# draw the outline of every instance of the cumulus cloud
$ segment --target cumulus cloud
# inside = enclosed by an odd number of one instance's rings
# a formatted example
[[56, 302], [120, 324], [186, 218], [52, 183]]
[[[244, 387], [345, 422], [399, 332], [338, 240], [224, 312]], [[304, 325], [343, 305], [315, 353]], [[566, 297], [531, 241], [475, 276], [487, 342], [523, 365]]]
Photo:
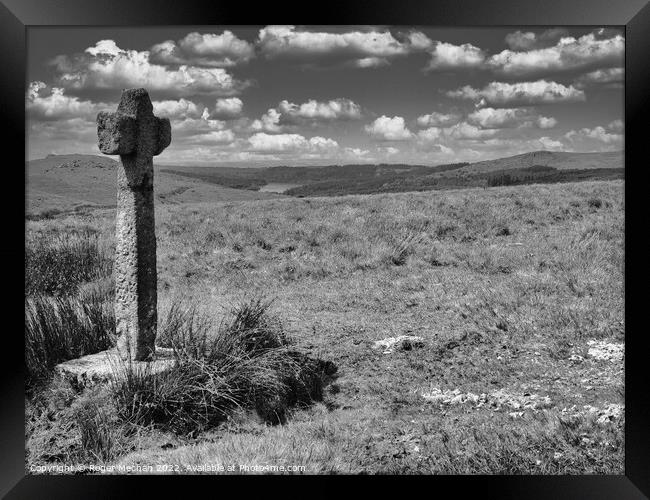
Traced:
[[616, 133], [622, 133], [624, 130], [624, 124], [622, 120], [618, 119], [611, 122], [607, 125], [607, 129], [612, 131]]
[[339, 98], [325, 102], [321, 102], [314, 100], [310, 100], [300, 105], [284, 100], [279, 103], [278, 109], [284, 118], [327, 121], [340, 120], [352, 120], [361, 118], [361, 109], [359, 105], [348, 99], [343, 98]]
[[615, 120], [606, 127], [600, 126], [596, 126], [592, 128], [587, 127], [571, 130], [564, 135], [564, 139], [571, 145], [574, 150], [589, 151], [615, 151], [624, 148], [624, 137], [621, 130], [617, 132], [615, 128], [619, 125]]
[[567, 86], [553, 81], [539, 80], [534, 82], [518, 82], [514, 83], [492, 82], [482, 89], [476, 89], [470, 86], [465, 86], [457, 90], [445, 92], [447, 96], [453, 98], [473, 100], [480, 105], [510, 105], [508, 106], [543, 104], [551, 103], [585, 101], [585, 92], [571, 85]]
[[460, 45], [456, 45], [444, 42], [436, 42], [433, 48], [430, 52], [432, 57], [424, 70], [444, 70], [460, 68], [477, 68], [482, 66], [485, 60], [485, 54], [481, 49], [468, 43]]
[[499, 131], [495, 129], [482, 129], [466, 122], [462, 122], [444, 130], [445, 135], [454, 139], [461, 140], [469, 139], [471, 140], [482, 139], [493, 136]]
[[248, 140], [250, 146], [249, 150], [264, 153], [278, 153], [293, 152], [316, 153], [326, 152], [330, 150], [334, 150], [338, 148], [338, 144], [335, 140], [318, 136], [307, 139], [302, 135], [298, 134], [268, 134], [261, 132], [251, 136]]
[[625, 42], [623, 35], [617, 34], [610, 38], [602, 39], [595, 32], [577, 38], [568, 36], [561, 38], [554, 46], [524, 51], [505, 50], [492, 56], [486, 61], [487, 66], [506, 76], [518, 77], [569, 71], [579, 71], [591, 68], [620, 67], [623, 63]]
[[448, 113], [448, 114], [437, 112], [432, 112], [432, 113], [419, 116], [416, 121], [419, 127], [432, 127], [447, 126], [455, 124], [459, 122], [462, 118], [460, 114], [454, 113]]
[[166, 92], [181, 96], [207, 94], [227, 96], [239, 93], [248, 84], [234, 79], [224, 68], [207, 68], [185, 65], [174, 68], [152, 63], [148, 51], [127, 50], [119, 48], [113, 40], [101, 40], [93, 47], [87, 48], [84, 53], [70, 57], [66, 55], [57, 56], [52, 62], [56, 72], [59, 85], [70, 90], [95, 89], [118, 89], [134, 87], [144, 87], [152, 91]]
[[215, 67], [230, 67], [247, 62], [254, 56], [254, 48], [252, 44], [235, 36], [231, 31], [227, 30], [220, 34], [211, 33], [201, 34], [197, 32], [189, 33], [182, 39], [175, 42], [170, 40], [154, 45], [150, 51], [150, 62], [154, 64], [167, 65], [185, 65]]
[[564, 149], [564, 144], [560, 141], [544, 136], [538, 139], [542, 146], [546, 150], [560, 150]]
[[190, 136], [187, 138], [186, 142], [190, 144], [229, 144], [235, 141], [235, 135], [232, 130], [227, 129], [223, 130], [215, 130], [210, 132], [202, 133]]
[[271, 108], [259, 119], [254, 120], [251, 125], [251, 129], [254, 131], [262, 131], [266, 132], [277, 133], [281, 132], [283, 128], [280, 124], [280, 114], [275, 108]]
[[166, 117], [172, 120], [190, 118], [196, 118], [202, 115], [202, 109], [192, 101], [182, 98], [178, 100], [173, 100], [153, 101], [154, 114], [162, 117]]
[[58, 120], [74, 118], [82, 118], [93, 121], [100, 110], [105, 109], [110, 105], [103, 103], [96, 103], [86, 100], [82, 100], [77, 97], [65, 95], [65, 89], [56, 87], [51, 88], [49, 94], [43, 91], [47, 89], [47, 85], [43, 82], [39, 81], [34, 81], [29, 84], [26, 95], [26, 110], [28, 111], [30, 118], [41, 120]]
[[243, 106], [243, 102], [240, 98], [234, 97], [229, 98], [220, 98], [216, 100], [215, 107], [212, 116], [216, 118], [220, 118], [229, 119], [238, 117], [242, 114]]
[[517, 31], [506, 35], [505, 41], [511, 50], [520, 51], [525, 51], [554, 45], [563, 37], [567, 36], [569, 31], [564, 28], [555, 28], [553, 29], [546, 30], [540, 34], [537, 34], [533, 32], [527, 32]]
[[578, 88], [583, 88], [594, 85], [605, 85], [621, 87], [624, 80], [625, 73], [624, 68], [609, 68], [592, 71], [582, 75], [576, 79], [575, 86]]
[[292, 25], [283, 25], [279, 26], [267, 26], [259, 31], [258, 44], [262, 53], [268, 58], [289, 58], [316, 64], [327, 61], [331, 62], [338, 61], [360, 68], [371, 68], [388, 64], [391, 58], [405, 55], [428, 47], [426, 35], [418, 32], [413, 32], [399, 40], [388, 30], [383, 31], [373, 30], [366, 31], [330, 32], [301, 30]]
[[479, 109], [468, 115], [467, 120], [470, 124], [477, 125], [484, 129], [497, 129], [521, 127], [536, 125], [540, 128], [553, 128], [557, 123], [556, 118], [540, 116], [534, 110], [527, 108], [492, 108], [488, 107]]
[[404, 118], [399, 116], [389, 117], [383, 115], [376, 119], [370, 124], [365, 126], [365, 131], [378, 140], [393, 141], [402, 141], [412, 139], [412, 134], [405, 125]]

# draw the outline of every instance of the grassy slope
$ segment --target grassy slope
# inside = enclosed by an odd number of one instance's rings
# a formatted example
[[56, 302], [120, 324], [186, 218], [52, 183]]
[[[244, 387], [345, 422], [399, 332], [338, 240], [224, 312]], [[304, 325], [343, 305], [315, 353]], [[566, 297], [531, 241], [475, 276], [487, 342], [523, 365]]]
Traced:
[[[89, 155], [54, 155], [43, 159], [30, 161], [26, 166], [27, 213], [37, 214], [52, 209], [68, 211], [80, 206], [88, 208], [115, 206], [116, 178], [116, 163], [113, 158]], [[156, 165], [154, 178], [156, 198], [159, 203], [183, 203], [205, 201], [221, 201], [259, 199], [269, 199], [278, 196], [271, 193], [258, 193], [227, 188], [159, 171]]]
[[[556, 473], [623, 473], [623, 419], [601, 425], [582, 407], [588, 404], [600, 409], [623, 402], [623, 362], [600, 361], [587, 355], [588, 340], [623, 343], [623, 247], [624, 223], [623, 182], [615, 181], [331, 198], [263, 200], [157, 206], [159, 287], [162, 308], [173, 294], [191, 298], [217, 317], [243, 297], [260, 291], [275, 298], [275, 308], [301, 349], [338, 364], [340, 377], [331, 387], [325, 404], [297, 413], [286, 426], [271, 428], [248, 420], [230, 423], [225, 429], [187, 441], [165, 435], [141, 440], [136, 451], [119, 460], [123, 463], [306, 464], [308, 472]], [[481, 394], [503, 390], [513, 395], [534, 394], [551, 398], [550, 408], [510, 415], [516, 409], [434, 403], [421, 396], [433, 388]], [[404, 334], [424, 337], [424, 348], [385, 354], [372, 348], [373, 341]], [[109, 215], [91, 222], [110, 237], [113, 220]], [[63, 218], [55, 224], [77, 224], [73, 218]], [[40, 221], [29, 224], [31, 229], [54, 222]]]

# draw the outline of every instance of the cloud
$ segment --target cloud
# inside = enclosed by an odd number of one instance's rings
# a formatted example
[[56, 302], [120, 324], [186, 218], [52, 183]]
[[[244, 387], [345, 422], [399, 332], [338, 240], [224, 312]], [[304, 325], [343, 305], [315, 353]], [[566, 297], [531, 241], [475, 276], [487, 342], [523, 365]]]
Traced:
[[461, 122], [461, 123], [445, 129], [444, 130], [445, 135], [454, 139], [463, 140], [471, 140], [482, 139], [493, 136], [499, 131], [495, 129], [482, 129], [466, 122]]
[[[578, 130], [571, 130], [563, 136], [574, 145], [589, 146], [597, 148], [601, 150], [617, 150], [623, 147], [624, 136], [620, 133], [608, 132], [602, 125], [591, 128], [586, 127]], [[613, 121], [610, 126], [614, 123]]]
[[436, 112], [432, 112], [431, 114], [427, 114], [419, 116], [416, 121], [419, 127], [432, 127], [447, 126], [455, 124], [459, 122], [462, 118], [459, 114], [453, 113], [448, 114]]
[[505, 50], [490, 57], [486, 62], [488, 67], [503, 75], [514, 77], [525, 77], [540, 74], [556, 73], [570, 71], [580, 71], [591, 68], [600, 68], [623, 65], [625, 43], [623, 35], [618, 34], [602, 40], [596, 33], [591, 33], [578, 38], [570, 37], [563, 37], [554, 46], [524, 51]]
[[262, 131], [274, 133], [278, 133], [282, 131], [283, 127], [279, 125], [280, 119], [280, 114], [275, 108], [271, 108], [259, 119], [254, 120], [250, 127], [254, 131]]
[[520, 51], [525, 51], [555, 45], [559, 39], [568, 35], [568, 31], [564, 28], [555, 28], [544, 31], [540, 34], [518, 31], [507, 34], [505, 40], [511, 50]]
[[54, 87], [50, 89], [49, 95], [41, 95], [47, 86], [44, 82], [38, 81], [34, 81], [29, 84], [26, 96], [26, 110], [28, 111], [30, 118], [40, 120], [59, 120], [73, 118], [83, 118], [89, 120], [94, 121], [98, 112], [109, 107], [109, 105], [104, 103], [96, 103], [86, 100], [80, 100], [78, 97], [65, 95], [65, 90], [62, 88]]
[[230, 119], [235, 118], [241, 115], [243, 108], [243, 101], [235, 96], [230, 98], [220, 98], [216, 100], [214, 111], [211, 116], [218, 118], [223, 118]]
[[545, 136], [538, 139], [541, 144], [545, 150], [563, 150], [565, 146], [562, 142]]
[[319, 102], [313, 99], [299, 105], [284, 100], [280, 102], [278, 108], [283, 118], [289, 118], [295, 120], [303, 119], [306, 120], [329, 121], [340, 120], [353, 120], [361, 118], [361, 107], [349, 99], [339, 98], [325, 102]]
[[399, 116], [397, 116], [390, 118], [384, 115], [383, 115], [364, 127], [366, 132], [378, 140], [393, 141], [400, 141], [412, 139], [412, 133], [406, 128], [404, 118]]
[[586, 73], [577, 78], [574, 84], [577, 88], [584, 88], [588, 86], [599, 85], [609, 85], [616, 86], [617, 88], [621, 87], [624, 80], [625, 72], [624, 68], [620, 67], [621, 68], [613, 68], [601, 69]]
[[267, 26], [259, 31], [258, 45], [262, 53], [268, 58], [286, 58], [305, 62], [313, 65], [327, 62], [332, 63], [337, 61], [359, 68], [372, 68], [388, 64], [391, 58], [407, 55], [412, 52], [423, 50], [427, 45], [427, 36], [418, 32], [412, 32], [399, 41], [390, 31], [379, 31], [374, 29], [367, 31], [329, 32], [301, 30], [292, 25]]
[[488, 107], [479, 109], [468, 115], [467, 120], [470, 124], [479, 126], [484, 129], [497, 129], [521, 127], [536, 125], [540, 128], [553, 128], [558, 123], [555, 119], [538, 115], [535, 111], [528, 108], [492, 108]]
[[344, 149], [344, 153], [354, 156], [358, 156], [359, 157], [368, 155], [371, 151], [359, 148], [355, 148], [347, 147]]
[[186, 141], [189, 144], [229, 144], [235, 141], [235, 135], [232, 130], [226, 129], [224, 130], [217, 130], [188, 137]]
[[196, 103], [182, 98], [178, 100], [173, 100], [153, 101], [154, 114], [162, 117], [166, 117], [172, 120], [189, 118], [192, 117], [196, 118], [201, 116], [202, 111]]
[[611, 122], [607, 125], [607, 129], [612, 131], [616, 133], [622, 133], [624, 130], [624, 124], [622, 120], [618, 119]]
[[260, 132], [252, 135], [248, 140], [250, 146], [249, 151], [265, 153], [283, 153], [288, 152], [321, 153], [337, 149], [339, 144], [334, 140], [318, 136], [307, 139], [303, 136], [299, 134], [277, 134], [273, 135]]
[[169, 93], [173, 95], [184, 96], [205, 94], [226, 96], [236, 94], [246, 87], [247, 83], [236, 80], [223, 68], [207, 68], [185, 65], [181, 65], [175, 69], [151, 63], [148, 51], [125, 50], [118, 47], [113, 40], [101, 40], [93, 47], [87, 48], [84, 53], [70, 57], [65, 55], [58, 56], [51, 61], [57, 74], [56, 78], [59, 85], [69, 90], [96, 89], [117, 89], [136, 87], [144, 87], [151, 91]]
[[170, 40], [154, 45], [150, 51], [150, 62], [154, 64], [179, 66], [184, 65], [215, 67], [229, 67], [248, 62], [254, 55], [254, 48], [252, 44], [238, 38], [230, 31], [226, 30], [221, 34], [210, 33], [202, 34], [195, 32], [190, 33], [177, 42]]
[[424, 70], [444, 70], [460, 68], [478, 68], [483, 66], [485, 59], [485, 53], [480, 49], [470, 44], [455, 45], [444, 42], [436, 42], [430, 53], [432, 57]]
[[465, 99], [477, 101], [478, 105], [508, 105], [512, 106], [584, 101], [586, 96], [583, 91], [572, 86], [566, 86], [552, 81], [540, 80], [533, 82], [519, 82], [515, 83], [491, 82], [482, 89], [476, 89], [470, 86], [465, 86], [454, 91], [447, 91], [446, 95], [452, 98]]

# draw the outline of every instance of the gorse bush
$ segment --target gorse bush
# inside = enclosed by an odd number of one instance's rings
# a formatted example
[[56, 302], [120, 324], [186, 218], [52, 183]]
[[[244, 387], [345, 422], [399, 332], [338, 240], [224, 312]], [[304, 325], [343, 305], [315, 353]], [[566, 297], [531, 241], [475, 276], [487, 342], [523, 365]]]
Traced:
[[107, 349], [114, 345], [115, 338], [115, 325], [114, 310], [110, 304], [100, 299], [85, 301], [72, 297], [49, 297], [39, 296], [25, 298], [25, 364], [28, 386], [49, 376], [54, 366], [60, 362]]
[[292, 349], [279, 323], [268, 315], [269, 302], [258, 299], [249, 301], [233, 309], [231, 321], [214, 330], [209, 321], [198, 314], [196, 308], [177, 305], [172, 306], [162, 328], [164, 344], [173, 347], [175, 355], [175, 366], [163, 373], [152, 373], [150, 365], [134, 365], [119, 361], [114, 368], [117, 372], [110, 387], [120, 419], [139, 425], [154, 425], [179, 433], [197, 432], [216, 425], [237, 410], [254, 410], [268, 423], [279, 423], [286, 419], [288, 410], [293, 406], [306, 405], [322, 398], [322, 388], [327, 378], [335, 372], [333, 364], [312, 359]]
[[25, 253], [25, 292], [28, 296], [36, 294], [55, 295], [59, 296], [76, 294], [80, 284], [111, 275], [112, 259], [103, 252], [97, 235], [90, 231], [83, 231], [70, 233], [57, 233], [53, 235], [41, 236], [34, 238], [26, 244]]

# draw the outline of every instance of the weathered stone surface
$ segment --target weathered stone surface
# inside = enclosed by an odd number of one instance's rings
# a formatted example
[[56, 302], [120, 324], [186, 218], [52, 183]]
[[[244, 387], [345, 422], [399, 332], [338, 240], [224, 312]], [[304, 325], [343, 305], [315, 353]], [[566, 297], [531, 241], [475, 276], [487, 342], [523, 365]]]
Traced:
[[146, 371], [152, 373], [160, 373], [170, 369], [174, 366], [173, 349], [157, 348], [151, 362], [124, 360], [119, 354], [116, 348], [85, 356], [58, 364], [55, 368], [55, 374], [69, 381], [74, 388], [81, 389], [93, 385], [105, 383], [111, 380], [118, 380], [126, 374], [129, 367], [135, 371]]
[[161, 153], [171, 143], [171, 127], [168, 119], [161, 119], [153, 115], [153, 107], [146, 89], [128, 89], [123, 91], [116, 113], [100, 112], [97, 118], [99, 147], [106, 154], [119, 154], [121, 162], [117, 174], [117, 202], [115, 272], [115, 309], [118, 338], [118, 349], [122, 355], [138, 361], [149, 360], [153, 356], [157, 325], [157, 280], [152, 157]]

